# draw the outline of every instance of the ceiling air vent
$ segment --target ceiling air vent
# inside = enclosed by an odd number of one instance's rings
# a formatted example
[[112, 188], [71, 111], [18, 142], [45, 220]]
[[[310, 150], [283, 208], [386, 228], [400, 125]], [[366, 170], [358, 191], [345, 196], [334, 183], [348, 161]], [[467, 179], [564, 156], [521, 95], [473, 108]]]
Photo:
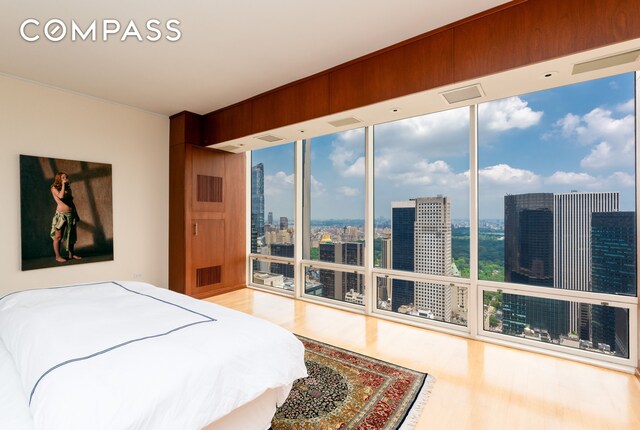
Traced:
[[452, 104], [477, 98], [484, 96], [484, 93], [480, 84], [475, 84], [470, 86], [459, 88], [447, 91], [440, 93], [449, 104]]
[[279, 141], [284, 140], [281, 138], [273, 135], [267, 134], [268, 135], [259, 136], [255, 138], [266, 142], [270, 142], [270, 143]]
[[593, 60], [580, 63], [574, 64], [572, 74], [574, 75], [620, 65], [635, 62], [640, 56], [640, 49], [617, 54], [598, 59]]
[[331, 121], [328, 123], [335, 127], [339, 127], [361, 123], [362, 121], [354, 117], [347, 117], [342, 119]]
[[221, 150], [224, 151], [231, 152], [240, 148], [240, 146], [230, 145], [226, 145], [228, 146], [219, 147], [215, 147], [215, 149]]

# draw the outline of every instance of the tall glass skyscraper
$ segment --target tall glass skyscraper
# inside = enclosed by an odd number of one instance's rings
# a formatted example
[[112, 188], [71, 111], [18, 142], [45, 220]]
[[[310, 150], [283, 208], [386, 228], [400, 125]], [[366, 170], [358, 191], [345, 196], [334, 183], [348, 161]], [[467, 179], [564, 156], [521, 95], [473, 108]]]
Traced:
[[[553, 209], [554, 197], [553, 193], [528, 193], [516, 195], [508, 195], [504, 197], [505, 225], [504, 250], [505, 272], [505, 281], [523, 284], [553, 287], [554, 276], [553, 263], [554, 228]], [[543, 337], [546, 332], [551, 337], [556, 339], [562, 334], [567, 334], [567, 322], [568, 302], [531, 297], [522, 295], [504, 294], [503, 301], [503, 333], [513, 335], [521, 335], [526, 327], [540, 331]]]
[[[392, 234], [391, 238], [392, 252], [391, 265], [393, 269], [414, 272], [414, 229], [416, 216], [415, 201], [410, 201], [400, 201], [392, 202]], [[392, 310], [397, 311], [400, 306], [414, 304], [414, 282], [394, 279], [392, 282]]]
[[[599, 212], [592, 214], [591, 223], [592, 291], [603, 293], [625, 295], [636, 295], [636, 251], [635, 247], [636, 229], [635, 212]], [[611, 351], [622, 356], [628, 356], [628, 349], [629, 339], [627, 310], [602, 306], [594, 306], [592, 310], [592, 339], [594, 346], [608, 347]]]
[[508, 195], [504, 197], [505, 226], [504, 251], [505, 281], [530, 285], [553, 286], [553, 193], [529, 193], [517, 195]]
[[251, 252], [254, 253], [258, 252], [258, 238], [264, 236], [264, 167], [262, 163], [260, 163], [252, 167], [251, 176], [252, 185], [251, 192]]
[[[615, 192], [573, 192], [554, 194], [554, 288], [583, 291], [588, 291], [592, 290], [591, 273], [591, 221], [594, 213], [601, 212], [617, 212], [619, 205], [619, 194]], [[575, 303], [570, 306], [570, 331], [578, 334], [581, 339], [587, 340], [591, 338], [591, 307], [587, 304], [579, 304]]]
[[591, 215], [592, 291], [613, 294], [634, 296], [636, 292], [636, 251], [635, 247], [636, 227], [635, 212], [599, 212]]
[[[270, 251], [272, 256], [275, 256], [293, 258], [294, 256], [294, 244], [289, 244], [272, 243], [270, 246]], [[271, 263], [271, 273], [277, 274], [281, 274], [285, 277], [290, 278], [294, 277], [294, 264], [278, 263]]]
[[[364, 294], [364, 281], [363, 276], [355, 273], [336, 271], [324, 269], [319, 269], [319, 275], [320, 281], [323, 286], [322, 296], [333, 299], [343, 301], [345, 300], [346, 293], [352, 290], [357, 293]], [[321, 261], [360, 266], [364, 265], [364, 247], [363, 243], [355, 242], [333, 243], [319, 243], [319, 259]]]

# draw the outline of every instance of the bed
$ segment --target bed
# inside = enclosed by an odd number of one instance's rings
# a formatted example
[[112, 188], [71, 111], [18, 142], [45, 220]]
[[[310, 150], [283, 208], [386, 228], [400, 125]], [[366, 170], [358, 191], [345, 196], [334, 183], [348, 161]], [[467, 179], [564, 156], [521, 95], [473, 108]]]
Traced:
[[0, 428], [15, 429], [172, 429], [267, 429], [276, 407], [286, 399], [294, 380], [307, 375], [304, 363], [304, 347], [292, 334], [276, 325], [236, 311], [139, 282], [101, 282], [15, 292], [0, 298]]

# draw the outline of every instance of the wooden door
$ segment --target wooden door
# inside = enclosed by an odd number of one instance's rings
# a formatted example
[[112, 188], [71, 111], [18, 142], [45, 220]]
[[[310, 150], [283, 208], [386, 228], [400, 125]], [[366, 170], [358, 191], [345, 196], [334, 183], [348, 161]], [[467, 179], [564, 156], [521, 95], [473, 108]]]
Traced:
[[193, 219], [191, 223], [192, 230], [191, 235], [191, 241], [190, 282], [189, 295], [197, 297], [203, 297], [210, 296], [212, 292], [223, 287], [224, 283], [224, 263], [225, 223], [223, 219]]

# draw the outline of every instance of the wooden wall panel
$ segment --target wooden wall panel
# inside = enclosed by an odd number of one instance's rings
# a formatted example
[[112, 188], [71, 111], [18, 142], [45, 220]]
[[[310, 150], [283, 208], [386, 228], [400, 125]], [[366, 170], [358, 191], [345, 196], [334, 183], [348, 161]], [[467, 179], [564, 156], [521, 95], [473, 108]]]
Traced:
[[506, 4], [344, 64], [269, 92], [256, 96], [241, 103], [206, 115], [204, 145], [210, 145], [295, 123], [460, 81], [467, 80], [558, 57], [640, 37], [640, 0], [515, 0]]
[[455, 71], [455, 81], [467, 80], [595, 48], [622, 41], [640, 37], [640, 2], [636, 0], [566, 0], [562, 1], [550, 0], [531, 0], [455, 27], [454, 57]]
[[201, 144], [203, 124], [203, 116], [187, 111], [183, 111], [170, 117], [170, 145], [182, 145], [186, 144], [199, 145]]
[[252, 132], [254, 133], [327, 115], [329, 111], [329, 77], [327, 73], [268, 93], [253, 100], [252, 123]]
[[246, 238], [246, 153], [226, 154], [225, 159], [225, 180], [224, 188], [226, 204], [225, 220], [226, 224], [225, 247], [225, 269], [223, 281], [227, 289], [234, 289], [246, 286], [246, 268], [247, 263]]
[[202, 145], [206, 146], [215, 143], [222, 142], [246, 136], [252, 133], [252, 111], [253, 105], [250, 101], [246, 101], [221, 110], [212, 112], [204, 116], [204, 128]]
[[184, 229], [185, 221], [185, 213], [187, 209], [185, 190], [185, 177], [184, 173], [186, 145], [170, 145], [169, 177], [169, 257], [169, 289], [183, 293], [186, 293], [186, 287], [184, 274], [185, 270], [185, 257], [186, 249]]
[[399, 47], [341, 68], [330, 73], [330, 112], [334, 113], [445, 85], [453, 81], [453, 30], [446, 30]]

